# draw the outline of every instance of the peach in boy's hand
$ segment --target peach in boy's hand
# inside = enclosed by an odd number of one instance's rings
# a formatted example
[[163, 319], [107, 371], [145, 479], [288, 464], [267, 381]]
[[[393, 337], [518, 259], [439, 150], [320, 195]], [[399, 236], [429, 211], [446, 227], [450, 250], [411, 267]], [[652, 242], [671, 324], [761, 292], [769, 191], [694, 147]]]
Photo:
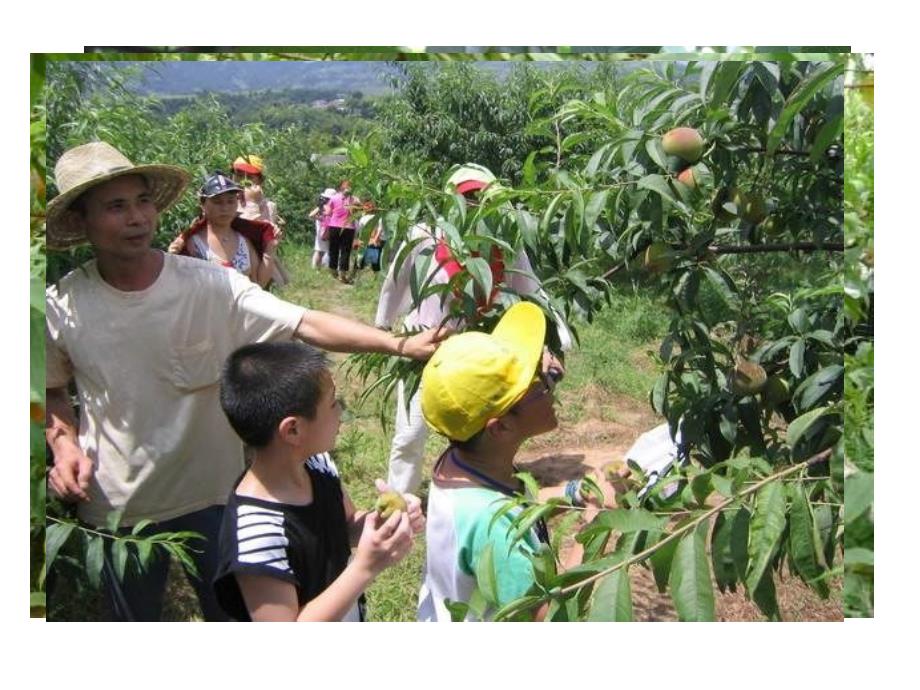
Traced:
[[[380, 495], [375, 506], [380, 514], [380, 506], [394, 503], [399, 505], [399, 509], [405, 511], [408, 517], [413, 534], [417, 534], [423, 532], [425, 528], [425, 517], [421, 508], [421, 500], [413, 494], [400, 494], [394, 491], [382, 479], [376, 479], [375, 485]], [[381, 517], [387, 517], [390, 513], [385, 516], [381, 512]]]
[[374, 576], [378, 575], [381, 571], [403, 559], [411, 548], [413, 543], [413, 537], [407, 513], [396, 510], [388, 519], [383, 520], [377, 512], [372, 510], [366, 515], [362, 532], [355, 551], [355, 560], [359, 567], [364, 568]]

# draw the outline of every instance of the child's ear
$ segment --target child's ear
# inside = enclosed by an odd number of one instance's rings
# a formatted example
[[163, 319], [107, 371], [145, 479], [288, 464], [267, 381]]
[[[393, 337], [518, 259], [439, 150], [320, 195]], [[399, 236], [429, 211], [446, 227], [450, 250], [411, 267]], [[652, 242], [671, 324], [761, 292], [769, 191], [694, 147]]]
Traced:
[[278, 431], [280, 439], [285, 442], [292, 444], [298, 444], [304, 432], [302, 420], [292, 416], [283, 418], [278, 427]]
[[486, 423], [485, 429], [487, 434], [491, 434], [493, 438], [500, 439], [510, 431], [514, 431], [514, 423], [512, 419], [509, 419], [508, 414], [502, 417], [489, 419]]

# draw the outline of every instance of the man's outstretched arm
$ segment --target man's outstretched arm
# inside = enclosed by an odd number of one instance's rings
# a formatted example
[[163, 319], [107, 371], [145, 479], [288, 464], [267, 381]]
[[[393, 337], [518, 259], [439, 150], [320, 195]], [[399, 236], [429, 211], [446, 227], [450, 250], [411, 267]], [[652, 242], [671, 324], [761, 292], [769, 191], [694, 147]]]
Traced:
[[428, 359], [437, 348], [441, 340], [450, 335], [451, 331], [444, 329], [430, 329], [411, 336], [399, 336], [353, 320], [326, 312], [309, 310], [304, 313], [294, 335], [307, 343], [326, 350], [341, 352], [377, 352], [422, 360]]

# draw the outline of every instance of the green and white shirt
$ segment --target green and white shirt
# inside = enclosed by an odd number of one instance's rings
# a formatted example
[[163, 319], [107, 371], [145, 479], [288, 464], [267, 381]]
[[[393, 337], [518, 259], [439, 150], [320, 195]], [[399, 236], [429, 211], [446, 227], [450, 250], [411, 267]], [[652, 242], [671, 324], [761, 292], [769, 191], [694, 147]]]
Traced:
[[[475, 574], [477, 565], [487, 545], [491, 544], [499, 607], [525, 594], [535, 580], [530, 557], [541, 545], [534, 528], [512, 546], [512, 521], [518, 510], [507, 513], [490, 525], [492, 518], [507, 497], [499, 491], [482, 487], [442, 488], [433, 481], [429, 491], [426, 534], [427, 550], [425, 575], [420, 592], [417, 619], [424, 622], [449, 622], [451, 618], [444, 599], [467, 603], [477, 586]], [[466, 620], [476, 620], [470, 612]]]

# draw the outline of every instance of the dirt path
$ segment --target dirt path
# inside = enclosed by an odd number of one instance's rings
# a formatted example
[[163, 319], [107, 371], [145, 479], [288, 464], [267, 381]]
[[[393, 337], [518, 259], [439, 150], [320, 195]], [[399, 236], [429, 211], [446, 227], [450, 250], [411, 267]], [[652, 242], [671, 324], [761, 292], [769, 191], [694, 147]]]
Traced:
[[[625, 396], [618, 396], [614, 402], [618, 422], [587, 420], [571, 426], [561, 425], [556, 432], [535, 439], [521, 451], [518, 464], [521, 469], [531, 473], [542, 486], [558, 486], [614, 459], [622, 458], [638, 436], [661, 422], [647, 406]], [[824, 601], [798, 579], [787, 574], [776, 582], [778, 602], [785, 621], [843, 621], [839, 600], [839, 587], [835, 587], [838, 596]], [[634, 616], [636, 621], [677, 621], [677, 615], [669, 595], [659, 593], [650, 570], [637, 565], [630, 570]], [[746, 599], [740, 587], [738, 592], [716, 593], [716, 619], [720, 621], [764, 621], [756, 606]], [[563, 552], [575, 543], [569, 538], [563, 545]]]

